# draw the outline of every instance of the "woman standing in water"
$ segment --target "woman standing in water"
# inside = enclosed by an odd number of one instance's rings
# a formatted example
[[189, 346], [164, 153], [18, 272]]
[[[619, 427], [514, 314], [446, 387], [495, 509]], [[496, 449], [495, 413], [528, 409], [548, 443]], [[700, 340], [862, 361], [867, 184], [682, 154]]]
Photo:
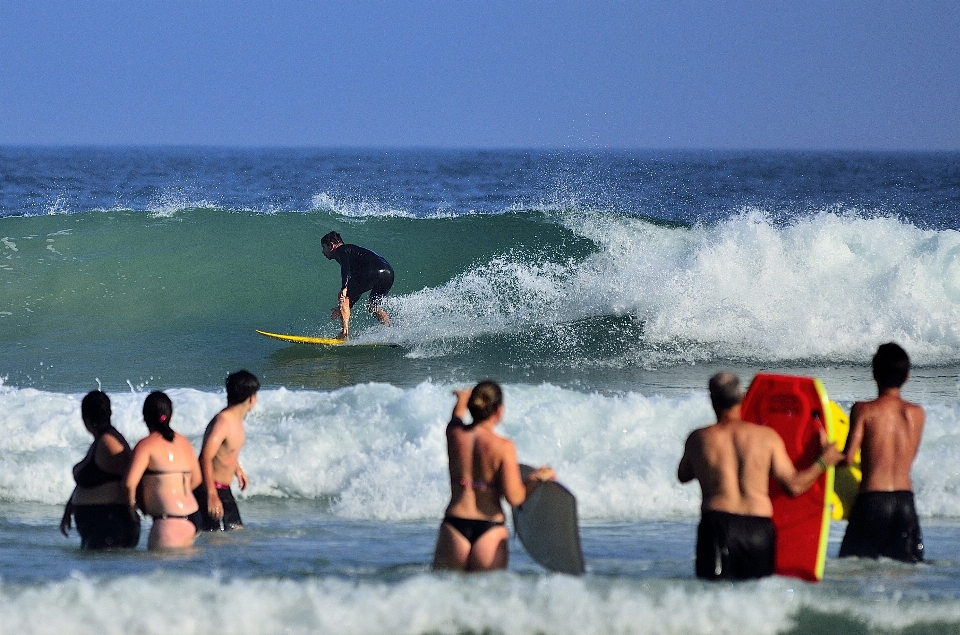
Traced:
[[71, 517], [75, 519], [77, 531], [81, 535], [81, 549], [134, 548], [139, 540], [140, 528], [139, 518], [133, 519], [127, 511], [123, 485], [124, 477], [131, 462], [131, 450], [126, 440], [111, 424], [112, 409], [109, 397], [101, 391], [91, 391], [81, 401], [81, 415], [84, 425], [94, 438], [85, 457], [73, 467], [73, 474], [76, 486], [66, 505], [60, 525], [61, 532], [66, 537], [71, 526]]
[[171, 400], [166, 394], [158, 391], [149, 394], [143, 405], [143, 417], [150, 434], [135, 446], [129, 471], [126, 480], [126, 493], [130, 516], [136, 516], [137, 490], [141, 488], [141, 506], [145, 513], [153, 517], [153, 523], [147, 544], [148, 549], [183, 548], [192, 546], [200, 530], [199, 506], [191, 491], [202, 481], [198, 459], [189, 441], [170, 427], [173, 409]]
[[[438, 534], [433, 564], [435, 570], [483, 571], [506, 568], [508, 563], [508, 533], [500, 500], [504, 497], [511, 506], [520, 505], [540, 482], [556, 478], [550, 467], [541, 467], [531, 473], [526, 482], [522, 480], [514, 443], [493, 432], [504, 416], [502, 389], [494, 381], [483, 381], [471, 390], [456, 390], [457, 401], [446, 429], [451, 493], [451, 498]], [[466, 426], [463, 419], [469, 409], [473, 423]]]

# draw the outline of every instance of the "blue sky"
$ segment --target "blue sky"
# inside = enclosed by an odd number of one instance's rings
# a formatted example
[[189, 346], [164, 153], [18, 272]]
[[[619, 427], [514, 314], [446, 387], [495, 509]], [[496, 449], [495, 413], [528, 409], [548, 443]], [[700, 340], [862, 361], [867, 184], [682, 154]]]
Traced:
[[727, 148], [960, 150], [960, 3], [924, 1], [607, 2], [536, 2], [400, 2], [214, 1], [196, 2], [126, 1], [18, 2], [0, 2], [0, 144], [186, 144], [244, 146], [532, 148]]

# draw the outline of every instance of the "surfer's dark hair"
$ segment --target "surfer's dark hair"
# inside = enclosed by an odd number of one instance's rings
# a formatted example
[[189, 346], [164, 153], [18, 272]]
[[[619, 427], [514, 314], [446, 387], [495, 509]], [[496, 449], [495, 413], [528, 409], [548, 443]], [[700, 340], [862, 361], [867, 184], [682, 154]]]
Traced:
[[906, 382], [910, 369], [910, 362], [909, 357], [905, 350], [896, 343], [890, 342], [879, 346], [877, 351], [872, 360], [873, 374], [879, 389], [894, 388], [899, 388]]
[[260, 384], [256, 376], [246, 370], [241, 370], [229, 375], [226, 379], [226, 384], [227, 400], [228, 406], [239, 404], [258, 392]]
[[331, 245], [335, 244], [344, 243], [339, 233], [335, 231], [331, 231], [325, 235], [321, 239], [321, 244], [326, 244]]
[[172, 402], [166, 394], [160, 391], [154, 391], [149, 394], [144, 402], [142, 413], [148, 430], [160, 433], [163, 438], [168, 441], [173, 441], [174, 437], [174, 432], [170, 426], [170, 422], [173, 412]]
[[743, 392], [740, 385], [740, 381], [737, 375], [728, 371], [721, 371], [710, 378], [709, 383], [709, 388], [711, 401], [714, 411], [718, 415], [742, 402], [743, 398]]
[[82, 400], [81, 405], [81, 415], [82, 419], [96, 429], [110, 426], [112, 412], [110, 399], [104, 392], [98, 390], [89, 392]]
[[473, 419], [473, 423], [478, 423], [492, 416], [503, 402], [503, 396], [501, 387], [495, 382], [490, 380], [486, 380], [477, 384], [472, 391], [468, 403], [468, 408]]

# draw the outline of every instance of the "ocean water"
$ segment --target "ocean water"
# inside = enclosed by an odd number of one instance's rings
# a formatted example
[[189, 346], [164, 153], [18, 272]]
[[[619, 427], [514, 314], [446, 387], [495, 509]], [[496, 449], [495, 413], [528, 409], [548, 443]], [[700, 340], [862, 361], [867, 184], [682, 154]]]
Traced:
[[[189, 148], [0, 148], [0, 634], [168, 632], [389, 634], [742, 633], [960, 633], [960, 154], [260, 150]], [[688, 431], [712, 421], [704, 384], [713, 371], [730, 367], [747, 381], [760, 369], [816, 375], [842, 407], [874, 394], [868, 362], [879, 342], [899, 341], [916, 364], [904, 394], [926, 407], [927, 426], [913, 475], [929, 561], [919, 566], [835, 558], [846, 523], [833, 523], [825, 579], [817, 585], [779, 577], [745, 584], [703, 584], [692, 576], [699, 489], [676, 483], [675, 468]], [[174, 401], [173, 426], [198, 445], [206, 422], [224, 405], [223, 377], [242, 367], [255, 372], [264, 388], [250, 416], [243, 462], [252, 486], [239, 497], [247, 531], [202, 537], [189, 554], [84, 553], [56, 530], [63, 504], [72, 489], [70, 470], [90, 442], [78, 415], [80, 398], [99, 386], [112, 395], [115, 425], [133, 443], [146, 434], [139, 412], [147, 391], [166, 390]], [[451, 390], [486, 378], [503, 383], [508, 411], [500, 430], [515, 441], [523, 462], [551, 465], [578, 498], [588, 575], [578, 578], [547, 573], [512, 539], [509, 571], [473, 577], [429, 572], [436, 529], [448, 496], [443, 429], [452, 405]], [[332, 230], [387, 257], [398, 275], [386, 305], [395, 326], [384, 328], [360, 310], [354, 317], [355, 342], [398, 346], [321, 348], [286, 344], [257, 335], [255, 329], [330, 337], [340, 270], [320, 254], [319, 237]]]

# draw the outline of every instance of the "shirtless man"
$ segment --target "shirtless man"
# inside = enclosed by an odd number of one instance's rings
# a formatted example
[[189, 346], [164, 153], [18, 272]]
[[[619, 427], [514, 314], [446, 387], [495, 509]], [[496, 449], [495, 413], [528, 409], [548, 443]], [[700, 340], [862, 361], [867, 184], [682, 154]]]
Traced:
[[382, 307], [383, 300], [394, 283], [394, 272], [391, 266], [383, 257], [369, 249], [351, 244], [344, 244], [340, 235], [336, 232], [330, 232], [321, 238], [322, 252], [327, 259], [337, 260], [341, 267], [341, 287], [338, 297], [338, 305], [331, 309], [331, 320], [340, 320], [342, 327], [338, 339], [345, 339], [349, 338], [349, 325], [352, 308], [364, 293], [370, 291], [368, 310], [381, 323], [388, 326], [392, 323]]
[[849, 523], [840, 548], [839, 557], [854, 556], [876, 558], [882, 556], [909, 562], [923, 561], [923, 545], [921, 532], [915, 509], [910, 472], [920, 444], [925, 417], [922, 407], [901, 399], [901, 386], [907, 381], [910, 365], [908, 354], [894, 342], [880, 345], [873, 359], [873, 375], [880, 393], [875, 400], [855, 403], [851, 411], [851, 426], [845, 450], [848, 464], [854, 460], [857, 451], [861, 449], [863, 478], [849, 518]]
[[768, 489], [771, 477], [789, 496], [797, 496], [807, 491], [827, 468], [837, 464], [844, 456], [823, 436], [821, 443], [824, 448], [820, 458], [804, 470], [798, 471], [789, 457], [781, 437], [772, 429], [743, 421], [739, 415], [743, 395], [737, 375], [722, 371], [711, 378], [709, 384], [711, 401], [718, 420], [715, 424], [696, 430], [688, 437], [677, 475], [682, 484], [697, 478], [702, 490], [701, 521], [698, 528], [696, 555], [696, 576], [708, 579], [747, 579], [770, 575], [774, 572], [775, 534], [772, 519], [773, 508]]
[[200, 505], [203, 531], [209, 531], [239, 529], [243, 526], [237, 505], [230, 487], [235, 475], [242, 491], [246, 489], [249, 481], [238, 461], [240, 451], [245, 441], [244, 417], [256, 405], [259, 382], [253, 374], [245, 370], [240, 370], [226, 378], [227, 406], [216, 415], [207, 426], [200, 455], [202, 482], [193, 492]]

